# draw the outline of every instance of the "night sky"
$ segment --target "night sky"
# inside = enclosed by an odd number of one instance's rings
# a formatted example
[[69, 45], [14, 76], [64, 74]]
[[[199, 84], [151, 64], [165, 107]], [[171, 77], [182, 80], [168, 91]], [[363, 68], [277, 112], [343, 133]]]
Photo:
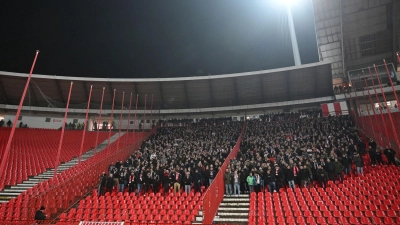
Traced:
[[[0, 2], [0, 71], [6, 71], [28, 73], [36, 50], [41, 50], [34, 73], [64, 76], [130, 78], [148, 78], [181, 77], [223, 74], [262, 70], [290, 66], [294, 65], [286, 14], [285, 6], [273, 0], [145, 0], [113, 1], [109, 0], [59, 1], [50, 0], [30, 1], [11, 0]], [[311, 0], [301, 0], [293, 8], [293, 15], [303, 64], [310, 63], [318, 61], [313, 12]]]

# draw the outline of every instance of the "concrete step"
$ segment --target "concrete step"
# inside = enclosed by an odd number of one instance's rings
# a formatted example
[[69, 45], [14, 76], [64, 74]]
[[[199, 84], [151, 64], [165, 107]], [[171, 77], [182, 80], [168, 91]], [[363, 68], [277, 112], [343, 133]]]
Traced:
[[235, 222], [247, 223], [248, 222], [248, 218], [221, 218], [216, 216], [214, 219], [215, 222], [224, 222], [228, 223]]
[[246, 198], [237, 198], [231, 197], [229, 198], [224, 198], [222, 202], [250, 202], [250, 199]]
[[17, 196], [21, 194], [21, 192], [6, 192], [4, 191], [0, 193], [0, 196]]
[[249, 208], [243, 207], [221, 207], [218, 209], [218, 213], [220, 211], [239, 211], [237, 212], [244, 211], [249, 211]]
[[243, 213], [233, 212], [228, 213], [226, 212], [218, 212], [217, 215], [221, 217], [233, 217], [231, 216], [238, 217], [243, 217], [247, 218], [248, 216], [248, 212], [244, 213], [243, 211]]
[[30, 188], [36, 185], [36, 184], [31, 183], [27, 184], [26, 183], [23, 183], [15, 185], [21, 187], [26, 187]]
[[220, 207], [241, 207], [239, 206], [245, 207], [249, 207], [250, 203], [248, 202], [236, 203], [238, 202], [222, 202], [220, 205]]

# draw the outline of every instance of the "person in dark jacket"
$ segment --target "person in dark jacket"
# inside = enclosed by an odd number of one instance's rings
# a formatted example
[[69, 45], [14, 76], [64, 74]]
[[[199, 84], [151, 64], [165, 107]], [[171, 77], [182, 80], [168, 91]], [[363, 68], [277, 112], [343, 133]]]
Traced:
[[307, 168], [304, 167], [306, 166], [300, 166], [299, 177], [299, 178], [301, 182], [301, 184], [303, 187], [307, 187], [307, 185], [309, 178], [309, 172]]
[[339, 162], [338, 158], [335, 158], [334, 164], [335, 168], [335, 172], [336, 176], [335, 177], [335, 182], [338, 178], [340, 180], [338, 181], [343, 181], [344, 177], [343, 176], [343, 166], [341, 162]]
[[110, 174], [108, 178], [107, 177], [106, 191], [108, 192], [112, 192], [112, 190], [114, 186], [114, 181], [113, 174]]
[[265, 177], [264, 178], [265, 183], [268, 184], [269, 191], [272, 192], [270, 193], [276, 192], [276, 191], [275, 175], [274, 174], [270, 174], [272, 173], [268, 170], [266, 173]]
[[36, 210], [35, 217], [34, 219], [38, 222], [37, 223], [41, 224], [46, 219], [46, 215], [44, 213], [45, 208], [46, 207], [42, 206], [41, 207], [37, 212]]
[[386, 156], [388, 161], [388, 165], [391, 165], [392, 164], [396, 166], [397, 164], [395, 160], [395, 154], [396, 154], [394, 150], [393, 149], [388, 147], [387, 145], [386, 148], [384, 151], [385, 156]]
[[169, 186], [171, 182], [171, 178], [169, 172], [169, 170], [165, 169], [164, 172], [162, 179], [164, 191], [165, 196], [166, 195], [168, 194]]
[[323, 169], [322, 165], [319, 165], [317, 171], [317, 175], [319, 183], [320, 186], [324, 188], [326, 187], [327, 183], [327, 172]]
[[342, 160], [341, 158], [341, 162], [344, 168], [344, 172], [347, 174], [350, 174], [351, 170], [351, 161], [346, 154], [344, 154]]
[[202, 177], [198, 170], [199, 169], [195, 169], [195, 172], [192, 177], [194, 185], [194, 189], [195, 193], [199, 192], [201, 191]]
[[188, 195], [189, 195], [191, 191], [192, 177], [191, 178], [190, 173], [188, 170], [185, 175], [182, 179], [183, 185], [184, 183], [185, 191]]
[[104, 195], [104, 193], [107, 181], [106, 173], [104, 171], [103, 173], [100, 177], [99, 187], [98, 191], [98, 195], [100, 196]]
[[324, 170], [325, 169], [327, 171], [328, 175], [328, 179], [330, 180], [334, 180], [335, 176], [335, 167], [333, 162], [330, 162], [332, 161], [328, 158], [326, 162]]
[[288, 181], [288, 186], [293, 189], [295, 189], [295, 185], [294, 176], [293, 169], [288, 165], [284, 171], [284, 173], [287, 183]]
[[353, 159], [355, 166], [356, 164], [357, 175], [363, 174], [363, 169], [364, 163], [362, 157], [357, 153], [354, 157], [354, 159]]
[[225, 191], [225, 195], [232, 195], [232, 176], [229, 170], [230, 169], [226, 169], [226, 173], [225, 171], [224, 176]]

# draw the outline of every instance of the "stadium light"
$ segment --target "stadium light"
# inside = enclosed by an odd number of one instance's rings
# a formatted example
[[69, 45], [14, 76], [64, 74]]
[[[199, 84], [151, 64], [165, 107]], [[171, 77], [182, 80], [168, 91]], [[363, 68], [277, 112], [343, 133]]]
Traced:
[[280, 3], [282, 3], [286, 4], [288, 20], [289, 29], [291, 38], [292, 47], [295, 66], [299, 66], [301, 65], [301, 61], [298, 44], [295, 30], [291, 7], [296, 3], [300, 1], [298, 0], [279, 0]]

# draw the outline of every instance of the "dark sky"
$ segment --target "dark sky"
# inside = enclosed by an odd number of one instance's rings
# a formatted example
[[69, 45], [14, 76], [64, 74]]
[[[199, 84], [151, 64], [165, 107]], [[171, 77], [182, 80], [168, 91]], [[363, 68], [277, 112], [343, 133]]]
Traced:
[[[34, 73], [70, 76], [132, 78], [178, 77], [223, 74], [262, 70], [290, 66], [294, 64], [285, 7], [274, 0], [143, 0], [116, 1], [106, 0], [55, 1], [51, 0], [29, 1], [12, 0], [0, 2], [0, 70], [7, 71], [28, 73], [36, 50], [41, 50]], [[301, 0], [292, 10], [303, 64], [318, 61], [312, 5], [311, 0]]]

